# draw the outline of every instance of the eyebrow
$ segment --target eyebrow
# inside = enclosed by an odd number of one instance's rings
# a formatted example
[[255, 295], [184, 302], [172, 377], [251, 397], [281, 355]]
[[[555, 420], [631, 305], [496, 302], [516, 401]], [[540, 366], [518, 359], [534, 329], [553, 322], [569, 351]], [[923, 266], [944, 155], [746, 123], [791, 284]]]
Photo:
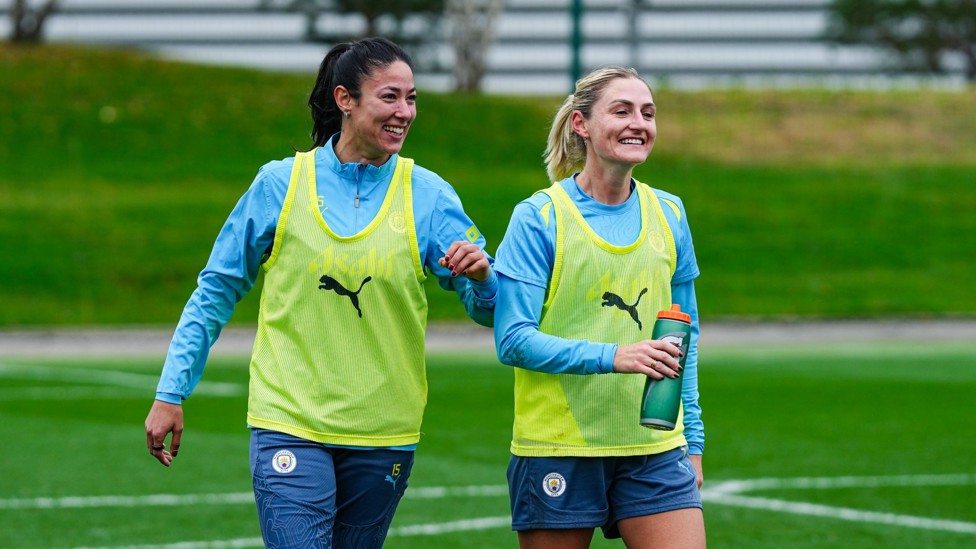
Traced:
[[[622, 99], [611, 100], [609, 104], [612, 105], [611, 106], [618, 103], [623, 104], [629, 106], [633, 106], [634, 104], [633, 102], [628, 100]], [[654, 108], [655, 104], [652, 102], [642, 104], [641, 108]]]
[[[381, 87], [379, 91], [390, 90], [388, 91], [400, 92], [401, 88], [396, 86], [389, 85], [387, 86]], [[417, 89], [416, 87], [413, 87], [408, 90], [408, 93], [416, 93]]]

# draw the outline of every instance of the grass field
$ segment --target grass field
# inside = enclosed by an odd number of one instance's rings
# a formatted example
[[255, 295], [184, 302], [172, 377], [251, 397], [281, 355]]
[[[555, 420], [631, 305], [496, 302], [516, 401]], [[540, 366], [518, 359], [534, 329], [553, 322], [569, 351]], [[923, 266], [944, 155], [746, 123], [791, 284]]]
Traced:
[[[707, 437], [705, 498], [707, 531], [711, 548], [970, 548], [976, 546], [976, 446], [971, 434], [976, 419], [976, 343], [934, 345], [907, 343], [701, 348], [701, 388]], [[187, 427], [180, 456], [172, 469], [163, 469], [146, 453], [142, 424], [151, 401], [161, 356], [128, 360], [0, 360], [0, 438], [6, 446], [0, 458], [0, 545], [7, 548], [164, 547], [174, 548], [260, 547], [247, 462], [247, 433], [244, 425], [247, 359], [215, 356], [197, 393], [185, 405]], [[387, 548], [443, 547], [492, 548], [517, 546], [509, 525], [505, 478], [512, 413], [512, 372], [489, 355], [434, 354], [429, 359], [430, 394], [423, 436], [410, 486], [397, 514]], [[623, 547], [598, 537], [593, 547]]]

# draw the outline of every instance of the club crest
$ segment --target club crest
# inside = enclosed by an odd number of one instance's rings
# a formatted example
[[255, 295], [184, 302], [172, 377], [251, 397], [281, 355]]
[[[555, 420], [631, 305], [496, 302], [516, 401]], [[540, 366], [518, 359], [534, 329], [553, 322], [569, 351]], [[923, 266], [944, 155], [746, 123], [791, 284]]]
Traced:
[[295, 468], [297, 464], [297, 460], [294, 454], [288, 450], [280, 450], [273, 455], [272, 462], [272, 466], [277, 473], [287, 474], [292, 472]]
[[543, 480], [543, 487], [546, 494], [551, 497], [556, 497], [560, 496], [564, 493], [567, 484], [565, 479], [561, 474], [553, 472], [545, 476]]

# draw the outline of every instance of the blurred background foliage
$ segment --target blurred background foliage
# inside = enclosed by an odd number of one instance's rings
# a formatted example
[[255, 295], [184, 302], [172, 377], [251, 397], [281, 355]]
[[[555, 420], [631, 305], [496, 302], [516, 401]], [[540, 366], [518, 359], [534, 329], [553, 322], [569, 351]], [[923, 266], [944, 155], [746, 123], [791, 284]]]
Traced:
[[[703, 318], [941, 317], [976, 314], [972, 252], [976, 245], [976, 124], [968, 113], [976, 112], [976, 91], [904, 90], [900, 91], [746, 90], [685, 91], [661, 86], [654, 90], [659, 110], [659, 137], [649, 161], [634, 172], [639, 180], [679, 195], [686, 204], [702, 275], [697, 284]], [[314, 77], [184, 64], [117, 50], [55, 46], [20, 47], [2, 44], [0, 48], [0, 230], [5, 262], [0, 263], [0, 327], [147, 324], [171, 325], [176, 322], [226, 216], [262, 164], [310, 146], [307, 98]], [[563, 98], [428, 93], [421, 89], [417, 118], [403, 153], [451, 181], [494, 254], [515, 203], [547, 184], [542, 158], [549, 121]], [[460, 319], [464, 315], [455, 297], [430, 284], [432, 320]], [[232, 322], [254, 323], [258, 302], [256, 290], [243, 300]]]

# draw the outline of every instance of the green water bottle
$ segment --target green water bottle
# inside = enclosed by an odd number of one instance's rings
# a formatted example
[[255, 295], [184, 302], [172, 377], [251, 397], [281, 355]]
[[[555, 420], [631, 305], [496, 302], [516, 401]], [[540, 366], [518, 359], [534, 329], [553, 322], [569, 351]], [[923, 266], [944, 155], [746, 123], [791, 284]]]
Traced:
[[[649, 377], [646, 379], [640, 411], [640, 425], [659, 430], [674, 430], [679, 413], [681, 402], [682, 378], [679, 371], [679, 377], [673, 379], [666, 377], [661, 380], [655, 380]], [[682, 353], [678, 361], [683, 370], [690, 344], [691, 328], [691, 316], [680, 311], [680, 305], [674, 303], [669, 310], [659, 311], [652, 333], [652, 339], [661, 340], [671, 343], [680, 349]]]

